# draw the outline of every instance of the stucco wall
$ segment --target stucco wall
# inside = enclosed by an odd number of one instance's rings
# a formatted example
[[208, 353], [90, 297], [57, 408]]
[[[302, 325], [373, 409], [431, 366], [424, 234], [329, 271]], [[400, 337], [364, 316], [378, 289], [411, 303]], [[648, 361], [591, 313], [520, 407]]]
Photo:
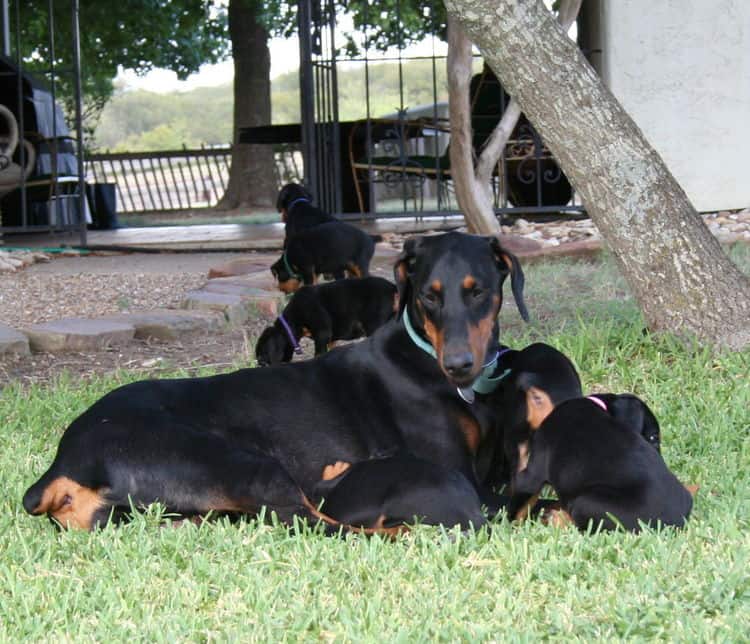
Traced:
[[604, 80], [661, 155], [696, 207], [702, 211], [750, 207], [750, 0], [600, 0], [597, 4], [601, 53], [595, 60]]

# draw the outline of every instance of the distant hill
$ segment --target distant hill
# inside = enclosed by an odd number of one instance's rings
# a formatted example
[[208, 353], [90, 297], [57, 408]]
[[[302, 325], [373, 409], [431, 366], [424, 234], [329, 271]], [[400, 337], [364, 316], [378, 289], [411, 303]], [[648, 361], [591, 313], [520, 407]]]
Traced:
[[[232, 138], [232, 85], [197, 88], [191, 91], [161, 94], [140, 90], [133, 91], [119, 90], [106, 106], [95, 134], [96, 145], [99, 150], [126, 151], [142, 151], [196, 146], [228, 143]], [[445, 64], [442, 59], [435, 62], [436, 91], [433, 91], [433, 65], [431, 60], [407, 61], [403, 66], [403, 105], [413, 107], [447, 99]], [[396, 63], [369, 64], [370, 115], [380, 116], [396, 111], [401, 104], [398, 82], [399, 71]], [[340, 118], [346, 120], [366, 117], [367, 111], [364, 63], [347, 63], [338, 73]], [[272, 105], [273, 123], [299, 123], [299, 86], [297, 71], [272, 79]]]

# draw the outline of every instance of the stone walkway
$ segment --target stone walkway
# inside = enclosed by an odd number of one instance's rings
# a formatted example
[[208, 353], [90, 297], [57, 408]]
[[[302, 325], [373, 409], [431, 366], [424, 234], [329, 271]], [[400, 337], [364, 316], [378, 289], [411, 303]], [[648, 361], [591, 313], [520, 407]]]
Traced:
[[175, 340], [184, 334], [200, 332], [207, 333], [222, 332], [229, 327], [241, 325], [251, 317], [275, 318], [285, 304], [285, 295], [275, 289], [270, 273], [266, 269], [264, 273], [211, 279], [199, 290], [186, 293], [179, 309], [160, 309], [144, 312], [126, 313], [90, 319], [68, 318], [33, 325], [19, 330], [0, 324], [0, 355], [4, 353], [28, 354], [32, 351], [58, 352], [75, 351], [92, 351], [125, 344], [136, 338], [166, 341]]
[[[241, 325], [251, 318], [274, 319], [285, 306], [286, 296], [277, 290], [267, 266], [259, 264], [257, 259], [245, 258], [212, 267], [202, 288], [185, 293], [179, 308], [110, 315], [92, 319], [68, 318], [33, 325], [23, 329], [16, 329], [0, 324], [0, 354], [28, 354], [33, 351], [56, 352], [97, 350], [117, 345], [124, 345], [136, 338], [172, 341], [191, 333], [219, 333], [229, 328]], [[591, 220], [540, 224], [518, 219], [512, 227], [503, 226], [508, 248], [524, 259], [596, 252], [601, 249], [601, 239]], [[735, 213], [717, 213], [703, 216], [709, 228], [721, 242], [750, 241], [750, 209]], [[399, 234], [384, 234], [385, 243], [377, 244], [373, 274], [388, 274], [384, 266], [392, 263], [403, 240]], [[49, 261], [49, 256], [36, 252], [17, 253], [4, 251], [0, 248], [0, 271], [17, 271], [35, 262]]]

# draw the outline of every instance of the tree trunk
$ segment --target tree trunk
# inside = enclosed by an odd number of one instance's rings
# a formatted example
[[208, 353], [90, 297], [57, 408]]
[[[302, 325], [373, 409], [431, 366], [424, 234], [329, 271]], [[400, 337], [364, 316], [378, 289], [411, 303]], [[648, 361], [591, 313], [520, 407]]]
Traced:
[[453, 181], [457, 200], [470, 231], [479, 234], [500, 234], [500, 227], [495, 215], [489, 182], [479, 183], [475, 175], [474, 166], [469, 85], [471, 77], [471, 44], [460, 24], [448, 15], [448, 41], [447, 74], [449, 98], [450, 132], [450, 151], [451, 177]]
[[277, 188], [274, 167], [274, 156], [271, 146], [243, 144], [238, 143], [239, 128], [247, 126], [271, 125], [270, 70], [270, 54], [267, 43], [268, 33], [258, 20], [262, 5], [254, 0], [230, 0], [228, 7], [228, 17], [234, 67], [234, 114], [232, 159], [228, 187], [216, 208], [227, 210], [240, 208], [271, 207], [275, 204]]
[[489, 10], [486, 0], [446, 0], [447, 10], [457, 18], [493, 70], [544, 139], [585, 204], [588, 212], [605, 238], [642, 309], [651, 331], [664, 330], [735, 350], [750, 345], [750, 280], [729, 260], [655, 150], [545, 8], [541, 1], [495, 0]]
[[[490, 188], [493, 173], [522, 112], [517, 101], [512, 97], [499, 122], [485, 143], [474, 166], [469, 86], [472, 68], [471, 43], [458, 22], [448, 16], [448, 41], [447, 74], [449, 90], [449, 108], [451, 128], [451, 167], [457, 200], [466, 220], [470, 231], [480, 234], [500, 234], [500, 228], [494, 212], [492, 192]], [[566, 34], [576, 19], [582, 0], [561, 0], [558, 20]]]

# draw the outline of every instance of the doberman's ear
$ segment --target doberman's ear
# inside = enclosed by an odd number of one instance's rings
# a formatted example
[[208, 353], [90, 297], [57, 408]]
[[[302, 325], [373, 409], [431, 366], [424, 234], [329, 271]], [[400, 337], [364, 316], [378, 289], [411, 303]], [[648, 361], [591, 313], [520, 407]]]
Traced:
[[526, 391], [527, 421], [531, 430], [534, 431], [538, 430], [542, 423], [554, 409], [554, 404], [548, 394], [540, 388], [535, 386], [530, 386]]
[[529, 315], [523, 297], [523, 291], [525, 278], [519, 262], [516, 256], [502, 248], [498, 239], [493, 236], [489, 236], [488, 239], [495, 257], [497, 264], [501, 271], [502, 275], [501, 283], [509, 272], [511, 279], [511, 289], [518, 309], [521, 316], [524, 321], [529, 321]]
[[420, 238], [411, 238], [404, 241], [403, 249], [394, 266], [394, 280], [397, 286], [398, 304], [397, 319], [400, 319], [411, 295], [411, 279], [416, 258], [416, 254], [419, 247]]
[[280, 190], [277, 197], [276, 206], [277, 211], [280, 212], [286, 207], [286, 202], [287, 202], [291, 184], [285, 184]]
[[660, 427], [657, 419], [649, 407], [639, 398], [632, 394], [625, 394], [611, 395], [596, 395], [604, 400], [607, 405], [609, 413], [621, 424], [639, 434], [660, 453]]

